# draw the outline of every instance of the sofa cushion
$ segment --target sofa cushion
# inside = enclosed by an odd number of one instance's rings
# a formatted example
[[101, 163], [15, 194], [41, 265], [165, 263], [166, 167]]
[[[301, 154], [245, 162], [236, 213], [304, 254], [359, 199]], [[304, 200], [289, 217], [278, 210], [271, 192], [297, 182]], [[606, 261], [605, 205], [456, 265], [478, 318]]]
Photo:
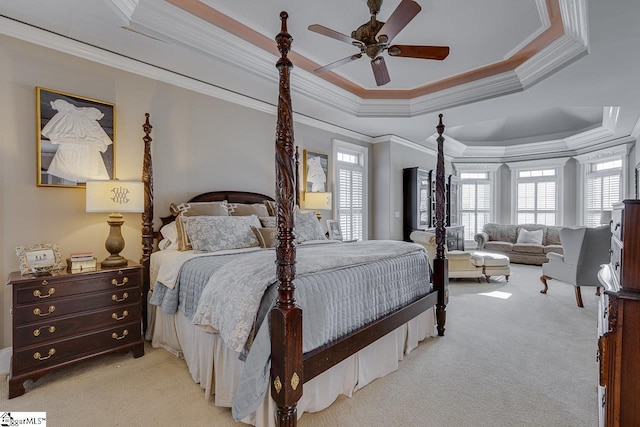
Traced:
[[543, 230], [537, 230], [529, 231], [523, 228], [520, 228], [516, 244], [517, 243], [522, 243], [537, 244], [541, 245], [543, 236]]
[[536, 224], [521, 224], [517, 226], [517, 228], [518, 236], [522, 229], [524, 229], [528, 231], [533, 231], [542, 230], [542, 239], [541, 243], [542, 245], [546, 245], [547, 236], [546, 235], [547, 226], [546, 225]]
[[544, 254], [544, 247], [543, 245], [528, 243], [515, 243], [512, 248], [513, 252], [532, 254]]
[[560, 230], [564, 227], [558, 226], [549, 226], [547, 227], [546, 238], [546, 245], [561, 245], [560, 234]]
[[484, 224], [483, 232], [487, 233], [489, 237], [489, 241], [499, 241], [504, 242], [515, 243], [517, 238], [517, 226], [513, 225], [496, 224], [492, 223]]
[[544, 252], [545, 254], [550, 253], [554, 253], [563, 254], [563, 250], [562, 245], [558, 244], [554, 244], [550, 245], [544, 246]]
[[506, 252], [510, 252], [512, 251], [513, 243], [501, 241], [490, 241], [485, 244], [484, 250], [485, 249], [495, 251]]

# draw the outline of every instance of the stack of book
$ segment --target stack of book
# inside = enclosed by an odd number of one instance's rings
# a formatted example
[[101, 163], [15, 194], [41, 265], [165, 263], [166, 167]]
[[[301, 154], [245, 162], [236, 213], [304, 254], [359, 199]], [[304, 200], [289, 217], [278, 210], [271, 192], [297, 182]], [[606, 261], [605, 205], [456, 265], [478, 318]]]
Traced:
[[93, 251], [84, 251], [80, 252], [72, 253], [67, 260], [68, 269], [72, 272], [80, 272], [96, 270], [97, 266], [97, 260], [93, 255]]

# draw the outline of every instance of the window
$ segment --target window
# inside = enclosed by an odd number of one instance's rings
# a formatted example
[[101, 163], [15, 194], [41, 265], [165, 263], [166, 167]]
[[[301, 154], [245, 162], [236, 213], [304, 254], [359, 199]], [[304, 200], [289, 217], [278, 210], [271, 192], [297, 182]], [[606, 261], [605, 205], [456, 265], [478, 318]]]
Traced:
[[586, 191], [586, 207], [585, 222], [586, 226], [591, 227], [599, 226], [602, 213], [604, 211], [612, 209], [612, 205], [620, 201], [621, 197], [622, 159], [611, 160], [587, 164]]
[[339, 222], [344, 240], [363, 240], [367, 238], [367, 217], [366, 213], [367, 199], [367, 164], [367, 148], [339, 141], [334, 141], [335, 180], [336, 218]]
[[476, 233], [480, 232], [485, 224], [491, 221], [491, 182], [489, 178], [489, 172], [460, 172], [461, 190], [461, 204], [462, 226], [464, 224], [465, 240], [473, 240]]
[[517, 176], [517, 187], [516, 204], [517, 216], [516, 218], [517, 224], [524, 224], [528, 223], [550, 225], [556, 225], [558, 222], [558, 182], [556, 169], [532, 169], [530, 170], [519, 170]]

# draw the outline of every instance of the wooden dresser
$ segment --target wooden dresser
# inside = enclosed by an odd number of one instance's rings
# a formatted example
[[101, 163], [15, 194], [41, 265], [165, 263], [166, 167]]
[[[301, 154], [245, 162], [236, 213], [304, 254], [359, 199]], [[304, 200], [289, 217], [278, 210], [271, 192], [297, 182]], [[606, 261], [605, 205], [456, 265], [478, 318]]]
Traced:
[[141, 332], [141, 305], [142, 267], [130, 261], [127, 266], [111, 269], [100, 269], [90, 272], [71, 273], [66, 271], [38, 277], [31, 275], [21, 276], [19, 272], [10, 273], [7, 284], [13, 288], [12, 322], [13, 326], [13, 352], [9, 384], [9, 399], [24, 394], [24, 381], [31, 379], [35, 381], [52, 370], [104, 354], [117, 351], [133, 351], [134, 357], [144, 356], [144, 344]]
[[637, 401], [640, 394], [640, 200], [626, 200], [614, 206], [611, 224], [612, 235], [611, 242], [611, 262], [603, 266], [598, 274], [605, 291], [600, 296], [598, 323], [598, 358], [600, 366], [598, 394], [599, 402], [599, 425], [604, 426], [640, 426], [640, 406]]

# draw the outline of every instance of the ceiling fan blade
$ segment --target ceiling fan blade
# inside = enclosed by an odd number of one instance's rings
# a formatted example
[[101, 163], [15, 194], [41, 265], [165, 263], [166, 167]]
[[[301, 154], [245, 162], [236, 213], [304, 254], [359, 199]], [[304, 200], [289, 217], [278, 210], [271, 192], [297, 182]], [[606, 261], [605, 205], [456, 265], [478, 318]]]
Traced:
[[376, 38], [383, 43], [388, 43], [421, 11], [421, 6], [416, 2], [412, 0], [402, 0], [386, 22], [376, 35]]
[[318, 24], [313, 24], [308, 27], [309, 30], [317, 33], [323, 35], [333, 38], [337, 40], [352, 44], [359, 47], [363, 46], [363, 43], [351, 37], [328, 28]]
[[315, 72], [320, 73], [328, 71], [337, 67], [355, 60], [361, 58], [363, 54], [359, 53], [342, 59], [331, 63], [320, 68], [314, 70]]
[[382, 86], [390, 82], [390, 78], [386, 64], [383, 57], [379, 56], [374, 59], [371, 62], [372, 67], [377, 86]]
[[388, 48], [388, 54], [392, 56], [408, 57], [415, 58], [438, 60], [443, 60], [448, 56], [450, 49], [448, 46], [424, 46], [402, 45], [393, 45]]

